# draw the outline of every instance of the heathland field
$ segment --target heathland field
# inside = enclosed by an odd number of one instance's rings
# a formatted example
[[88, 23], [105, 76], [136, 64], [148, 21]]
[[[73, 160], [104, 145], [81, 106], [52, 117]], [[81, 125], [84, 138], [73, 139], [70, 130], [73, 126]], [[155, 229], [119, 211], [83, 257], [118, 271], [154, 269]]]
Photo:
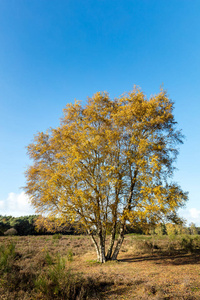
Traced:
[[66, 236], [57, 234], [49, 236], [0, 237], [0, 299], [71, 299], [93, 299], [200, 299], [200, 236], [149, 236], [127, 235], [117, 261], [112, 261], [102, 264], [96, 263], [96, 253], [90, 238], [86, 236]]

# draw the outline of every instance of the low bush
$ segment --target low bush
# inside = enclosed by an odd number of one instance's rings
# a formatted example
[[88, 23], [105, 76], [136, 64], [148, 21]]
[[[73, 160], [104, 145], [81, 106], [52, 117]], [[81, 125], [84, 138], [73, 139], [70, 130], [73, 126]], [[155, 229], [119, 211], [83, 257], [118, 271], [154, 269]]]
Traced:
[[11, 236], [17, 235], [18, 233], [16, 229], [15, 228], [11, 228], [7, 230], [4, 232], [4, 235]]
[[136, 240], [135, 242], [134, 240], [133, 247], [133, 251], [137, 253], [144, 254], [151, 254], [154, 249], [155, 249], [156, 245], [151, 242], [152, 241], [140, 240]]
[[68, 261], [72, 262], [73, 261], [73, 257], [74, 255], [72, 249], [69, 249], [67, 253], [67, 257]]
[[49, 254], [48, 250], [45, 256], [45, 261], [47, 264], [48, 265], [52, 265], [53, 263], [53, 257]]
[[[42, 268], [37, 264], [29, 268], [21, 269], [19, 262], [20, 255], [15, 250], [15, 244], [11, 243], [0, 247], [0, 292], [8, 298], [4, 299], [34, 299], [51, 300], [55, 299], [78, 300], [90, 299], [91, 296], [98, 300], [98, 294], [109, 285], [113, 284], [113, 282], [104, 282], [86, 277], [85, 277], [80, 273], [73, 273], [69, 267], [69, 263], [64, 258], [59, 255], [55, 257], [47, 251], [46, 254], [43, 253], [45, 263]], [[69, 250], [67, 260], [70, 261], [73, 259], [73, 255], [72, 250]]]
[[38, 299], [45, 299], [47, 300], [56, 299], [77, 300], [88, 299], [91, 295], [96, 297], [100, 290], [107, 285], [111, 285], [112, 283], [95, 282], [95, 280], [87, 277], [83, 277], [82, 273], [73, 273], [69, 267], [66, 267], [66, 262], [64, 258], [57, 256], [56, 262], [48, 268], [42, 271], [35, 281], [35, 297]]
[[77, 296], [79, 292], [80, 294], [82, 277], [77, 274], [72, 274], [71, 270], [66, 268], [65, 263], [65, 259], [58, 257], [56, 263], [49, 268], [42, 272], [38, 277], [35, 282], [35, 288], [38, 295], [42, 294], [42, 299], [76, 299], [76, 295]]
[[58, 233], [59, 234], [54, 234], [53, 237], [54, 240], [57, 240], [62, 238], [62, 234]]
[[[21, 256], [16, 252], [15, 248], [15, 244], [11, 243], [7, 245], [1, 245], [0, 250], [0, 285], [1, 289], [10, 295], [9, 293], [13, 295], [17, 294], [19, 290], [25, 291], [29, 290], [30, 292], [33, 287], [33, 281], [35, 278], [35, 274], [30, 272], [26, 273], [27, 272], [21, 272], [20, 268], [16, 263], [17, 259]], [[10, 299], [9, 295], [6, 299]]]
[[0, 250], [0, 273], [1, 275], [12, 270], [15, 258], [17, 255], [17, 253], [15, 251], [15, 244], [12, 243], [8, 245], [1, 245]]
[[193, 238], [188, 236], [184, 236], [186, 237], [182, 237], [180, 244], [182, 250], [188, 253], [192, 253], [196, 251], [199, 247], [199, 242], [200, 242], [198, 237]]

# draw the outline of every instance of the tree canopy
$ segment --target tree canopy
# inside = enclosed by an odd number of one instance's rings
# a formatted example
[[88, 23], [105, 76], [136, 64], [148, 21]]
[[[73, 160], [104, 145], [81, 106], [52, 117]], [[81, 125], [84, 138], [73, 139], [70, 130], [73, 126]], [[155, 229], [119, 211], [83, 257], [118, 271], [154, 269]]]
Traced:
[[[64, 110], [64, 116], [61, 120], [60, 126], [54, 129], [49, 129], [46, 133], [41, 132], [36, 135], [33, 142], [28, 146], [28, 154], [33, 160], [33, 164], [26, 171], [27, 182], [25, 188], [26, 193], [30, 196], [32, 204], [38, 212], [61, 217], [71, 222], [81, 222], [91, 237], [96, 248], [99, 262], [104, 262], [110, 259], [116, 259], [123, 241], [127, 222], [142, 224], [143, 223], [155, 223], [166, 219], [175, 221], [177, 217], [177, 209], [185, 204], [188, 194], [183, 192], [177, 184], [170, 181], [174, 171], [174, 165], [178, 152], [178, 145], [183, 142], [182, 133], [177, 128], [173, 113], [174, 104], [169, 98], [165, 90], [161, 90], [157, 95], [151, 96], [149, 100], [140, 89], [136, 87], [131, 92], [111, 100], [107, 92], [97, 92], [83, 107], [78, 100], [73, 104], [68, 104]], [[105, 250], [105, 242], [108, 232], [110, 240], [109, 244]], [[115, 243], [117, 227], [120, 233], [118, 239]]]

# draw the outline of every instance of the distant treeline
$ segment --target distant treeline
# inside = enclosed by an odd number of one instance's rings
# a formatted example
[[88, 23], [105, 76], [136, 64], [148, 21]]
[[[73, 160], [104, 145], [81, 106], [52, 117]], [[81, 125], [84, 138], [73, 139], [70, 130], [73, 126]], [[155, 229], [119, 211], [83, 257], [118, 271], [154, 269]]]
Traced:
[[[79, 222], [71, 224], [65, 221], [53, 218], [47, 218], [40, 216], [36, 215], [32, 215], [21, 217], [4, 216], [0, 215], [0, 235], [10, 235], [15, 234], [23, 236], [26, 235], [36, 235], [53, 234], [58, 233], [72, 235], [82, 234], [86, 234], [86, 233], [83, 227]], [[191, 223], [188, 227], [184, 224], [175, 224], [169, 223], [165, 224], [161, 223], [153, 226], [148, 225], [144, 226], [136, 226], [128, 224], [126, 228], [126, 234], [131, 233], [149, 235], [168, 235], [189, 234], [193, 235], [200, 234], [200, 227], [196, 227], [194, 223]]]
[[10, 228], [14, 228], [16, 230], [18, 235], [32, 235], [37, 234], [35, 227], [35, 221], [38, 216], [34, 215], [27, 216], [21, 217], [3, 216], [0, 215], [0, 235], [4, 235]]
[[[70, 223], [56, 222], [54, 220], [40, 216], [36, 215], [23, 216], [23, 217], [4, 216], [0, 215], [0, 235], [4, 235], [6, 234], [10, 235], [14, 234], [23, 236], [26, 235], [39, 235], [59, 233], [64, 234], [83, 234], [86, 232], [77, 224], [75, 224], [71, 225]], [[11, 231], [10, 229], [15, 229]]]
[[195, 235], [200, 234], [200, 227], [197, 227], [194, 223], [190, 223], [187, 227], [185, 222], [179, 222], [178, 224], [170, 223], [160, 223], [155, 225], [145, 224], [142, 227], [141, 225], [137, 226], [131, 225], [127, 225], [127, 233], [135, 233], [149, 235], [180, 235], [184, 234], [189, 235]]

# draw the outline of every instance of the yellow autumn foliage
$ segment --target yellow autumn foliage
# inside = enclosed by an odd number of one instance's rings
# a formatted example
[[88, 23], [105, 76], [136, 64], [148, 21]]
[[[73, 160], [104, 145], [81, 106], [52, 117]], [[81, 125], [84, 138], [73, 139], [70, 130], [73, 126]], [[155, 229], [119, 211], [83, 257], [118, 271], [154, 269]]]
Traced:
[[[187, 194], [183, 192], [179, 186], [169, 180], [174, 170], [173, 164], [178, 154], [177, 145], [182, 143], [183, 136], [176, 126], [173, 113], [173, 103], [169, 98], [164, 90], [148, 99], [140, 89], [136, 87], [131, 92], [113, 100], [109, 96], [106, 92], [98, 92], [83, 106], [77, 101], [73, 104], [68, 104], [64, 110], [64, 115], [58, 128], [49, 130], [45, 133], [41, 132], [36, 135], [33, 142], [28, 147], [28, 153], [34, 164], [28, 168], [26, 174], [27, 181], [25, 191], [30, 196], [33, 205], [39, 213], [58, 215], [70, 221], [79, 220], [85, 227], [95, 243], [94, 234], [98, 235], [99, 241], [95, 245], [101, 261], [106, 259], [116, 258], [120, 247], [122, 243], [127, 221], [134, 222], [134, 220], [147, 222], [157, 222], [162, 219], [174, 218], [178, 208], [184, 204], [187, 199]], [[111, 240], [107, 255], [102, 256], [105, 251], [105, 235], [112, 226]], [[121, 228], [118, 242], [114, 251], [113, 244], [117, 225]]]

